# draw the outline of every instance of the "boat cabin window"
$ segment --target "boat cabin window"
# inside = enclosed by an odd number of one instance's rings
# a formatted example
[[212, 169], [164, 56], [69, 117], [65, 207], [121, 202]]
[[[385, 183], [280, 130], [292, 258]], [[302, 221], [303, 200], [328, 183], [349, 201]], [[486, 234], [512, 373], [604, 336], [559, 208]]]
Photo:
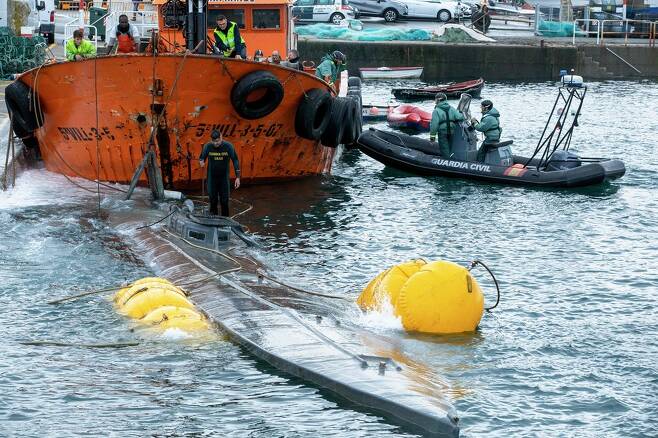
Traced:
[[206, 237], [205, 233], [202, 233], [191, 230], [189, 230], [188, 233], [188, 237], [191, 238], [201, 241], [205, 241]]
[[245, 18], [244, 9], [208, 9], [208, 23], [212, 23], [212, 29], [216, 28], [216, 19], [218, 15], [225, 15], [228, 21], [236, 23], [240, 29], [245, 29]]
[[252, 17], [253, 27], [255, 29], [280, 29], [280, 9], [254, 9]]

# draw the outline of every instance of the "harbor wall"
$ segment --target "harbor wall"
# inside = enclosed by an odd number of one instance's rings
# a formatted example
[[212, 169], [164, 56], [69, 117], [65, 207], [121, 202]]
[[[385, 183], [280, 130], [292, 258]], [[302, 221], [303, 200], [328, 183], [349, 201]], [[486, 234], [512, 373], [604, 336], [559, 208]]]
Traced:
[[359, 67], [402, 66], [424, 66], [424, 81], [442, 81], [465, 80], [481, 77], [488, 81], [544, 81], [557, 79], [561, 69], [574, 69], [589, 80], [637, 78], [655, 78], [658, 74], [658, 48], [614, 46], [610, 49], [636, 66], [642, 73], [637, 73], [603, 47], [593, 46], [573, 46], [493, 44], [453, 44], [399, 41], [377, 42], [299, 39], [298, 48], [303, 59], [318, 61], [325, 54], [334, 50], [342, 50], [347, 56], [350, 75], [358, 75]]

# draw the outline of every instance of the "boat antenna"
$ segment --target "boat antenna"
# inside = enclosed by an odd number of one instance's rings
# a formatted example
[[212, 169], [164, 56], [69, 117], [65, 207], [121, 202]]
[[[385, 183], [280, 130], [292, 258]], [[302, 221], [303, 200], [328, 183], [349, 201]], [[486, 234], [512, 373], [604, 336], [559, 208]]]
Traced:
[[[571, 75], [566, 75], [566, 71], [563, 71], [560, 87], [558, 89], [558, 93], [540, 138], [534, 152], [524, 165], [526, 168], [535, 157], [539, 157], [539, 161], [535, 167], [540, 168], [548, 162], [556, 150], [561, 147], [565, 151], [569, 149], [571, 142], [573, 131], [578, 125], [578, 120], [587, 90], [587, 87], [582, 84], [582, 78]], [[571, 78], [580, 78], [576, 81]], [[558, 103], [563, 105], [558, 108]]]

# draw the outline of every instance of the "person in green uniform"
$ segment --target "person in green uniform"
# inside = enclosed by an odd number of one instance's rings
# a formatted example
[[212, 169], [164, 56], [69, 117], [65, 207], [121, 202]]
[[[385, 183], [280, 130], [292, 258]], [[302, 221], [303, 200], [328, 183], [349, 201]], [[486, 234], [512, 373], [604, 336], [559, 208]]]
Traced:
[[346, 62], [346, 57], [341, 51], [335, 51], [330, 54], [325, 55], [316, 69], [316, 76], [326, 82], [334, 88], [334, 84], [338, 77], [342, 68], [341, 66]]
[[67, 61], [77, 61], [96, 56], [96, 47], [91, 41], [84, 39], [83, 31], [77, 28], [73, 33], [73, 38], [67, 41], [65, 48]]
[[240, 184], [240, 174], [239, 161], [233, 145], [229, 142], [223, 140], [221, 132], [214, 130], [211, 135], [211, 142], [204, 144], [199, 160], [200, 166], [204, 167], [206, 158], [208, 160], [207, 181], [207, 187], [210, 203], [210, 214], [214, 215], [218, 215], [218, 200], [221, 207], [221, 215], [229, 217], [229, 198], [230, 190], [229, 186], [230, 182], [229, 160], [233, 161], [233, 166], [236, 177], [234, 185], [235, 189], [239, 188]]
[[435, 97], [435, 109], [433, 110], [432, 117], [430, 124], [430, 141], [436, 141], [438, 133], [439, 152], [441, 156], [445, 158], [449, 158], [451, 154], [450, 147], [450, 140], [455, 131], [458, 127], [456, 122], [463, 121], [464, 117], [458, 110], [454, 108], [448, 103], [446, 94], [442, 93], [438, 93]]
[[500, 114], [493, 106], [492, 100], [483, 100], [481, 104], [482, 119], [478, 122], [474, 117], [471, 121], [473, 128], [478, 131], [484, 133], [485, 138], [477, 153], [477, 161], [484, 162], [486, 154], [489, 149], [491, 144], [499, 142], [502, 130], [500, 126], [499, 118]]

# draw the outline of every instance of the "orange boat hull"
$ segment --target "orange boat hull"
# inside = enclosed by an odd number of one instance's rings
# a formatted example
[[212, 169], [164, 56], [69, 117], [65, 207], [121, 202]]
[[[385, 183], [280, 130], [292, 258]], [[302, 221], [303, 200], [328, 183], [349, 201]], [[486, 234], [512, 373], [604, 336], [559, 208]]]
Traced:
[[[83, 61], [52, 64], [26, 73], [19, 79], [35, 90], [43, 115], [43, 124], [35, 133], [47, 170], [73, 176], [128, 184], [148, 148], [153, 122], [164, 106], [164, 114], [154, 137], [154, 145], [166, 188], [187, 191], [200, 191], [206, 169], [200, 167], [198, 160], [203, 144], [209, 141], [212, 130], [217, 129], [234, 145], [239, 158], [243, 183], [254, 183], [293, 179], [330, 172], [335, 149], [322, 146], [319, 142], [298, 137], [295, 132], [295, 114], [304, 92], [314, 88], [330, 89], [325, 83], [310, 74], [267, 64], [199, 55], [161, 55], [157, 57], [146, 55], [120, 55]], [[231, 88], [244, 75], [257, 70], [268, 70], [284, 85], [284, 100], [271, 114], [256, 120], [243, 119], [234, 110], [230, 100]], [[146, 175], [141, 175], [140, 184], [147, 184]]]

